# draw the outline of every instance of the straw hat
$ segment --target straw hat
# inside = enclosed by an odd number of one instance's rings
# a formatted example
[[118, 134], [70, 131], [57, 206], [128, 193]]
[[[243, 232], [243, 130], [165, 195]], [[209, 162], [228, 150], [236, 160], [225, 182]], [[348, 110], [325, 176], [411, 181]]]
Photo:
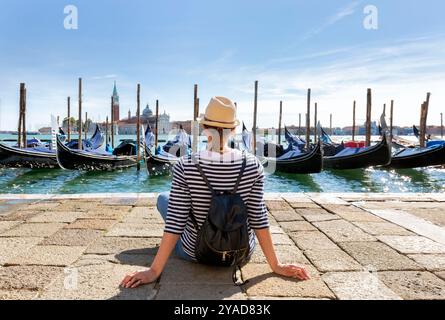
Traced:
[[232, 129], [236, 127], [241, 123], [236, 118], [236, 107], [233, 102], [229, 99], [224, 97], [212, 97], [206, 109], [204, 117], [197, 120], [202, 124], [213, 127], [225, 128]]

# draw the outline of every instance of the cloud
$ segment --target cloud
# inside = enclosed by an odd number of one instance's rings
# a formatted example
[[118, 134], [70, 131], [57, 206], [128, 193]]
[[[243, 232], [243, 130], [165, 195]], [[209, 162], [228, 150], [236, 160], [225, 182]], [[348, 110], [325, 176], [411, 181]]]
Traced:
[[101, 80], [112, 79], [116, 79], [117, 77], [117, 75], [113, 74], [109, 74], [107, 75], [99, 76], [95, 76], [90, 79], [95, 80]]
[[313, 29], [303, 36], [303, 40], [307, 40], [319, 34], [329, 27], [333, 25], [347, 17], [353, 15], [362, 1], [360, 0], [358, 1], [354, 1], [349, 4], [346, 6], [341, 8], [333, 15], [328, 18], [325, 23], [318, 27]]

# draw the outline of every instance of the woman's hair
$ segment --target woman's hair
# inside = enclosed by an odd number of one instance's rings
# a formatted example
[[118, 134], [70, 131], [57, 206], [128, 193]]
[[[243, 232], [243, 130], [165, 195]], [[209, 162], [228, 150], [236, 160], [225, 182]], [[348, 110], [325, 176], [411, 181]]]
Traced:
[[224, 128], [208, 126], [209, 125], [203, 125], [204, 130], [206, 130], [212, 138], [213, 149], [217, 147], [214, 145], [215, 141], [219, 141], [219, 152], [223, 151], [224, 147], [225, 144], [230, 136], [235, 130], [235, 128], [233, 129]]

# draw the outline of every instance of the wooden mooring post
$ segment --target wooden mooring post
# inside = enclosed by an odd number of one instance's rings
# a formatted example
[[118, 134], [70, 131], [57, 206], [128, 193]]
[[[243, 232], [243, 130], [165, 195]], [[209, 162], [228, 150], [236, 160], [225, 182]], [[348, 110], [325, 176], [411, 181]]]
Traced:
[[141, 147], [140, 138], [140, 84], [138, 84], [137, 87], [137, 121], [136, 132], [137, 152], [137, 171], [140, 171], [141, 167], [141, 163], [140, 165], [141, 159], [141, 150], [140, 145]]
[[420, 136], [419, 140], [420, 144], [420, 147], [425, 147], [426, 145], [426, 133], [427, 121], [429, 106], [430, 98], [431, 94], [427, 92], [427, 97], [426, 101], [422, 104], [421, 111]]
[[18, 147], [21, 148], [27, 148], [26, 125], [26, 90], [25, 83], [20, 83], [20, 88], [19, 109], [19, 115], [18, 136]]
[[333, 133], [333, 116], [331, 112], [330, 117], [330, 134], [332, 137]]
[[67, 97], [67, 131], [67, 139], [69, 143], [71, 140], [71, 128], [70, 124], [71, 114], [71, 98], [69, 97]]
[[254, 90], [254, 103], [253, 122], [252, 134], [253, 138], [253, 152], [256, 156], [256, 151], [257, 141], [256, 136], [257, 132], [257, 112], [258, 92], [258, 81], [255, 81]]
[[191, 128], [192, 139], [192, 152], [197, 152], [198, 150], [198, 144], [199, 126], [197, 122], [197, 121], [199, 114], [198, 90], [198, 86], [196, 83], [194, 86], [194, 101], [193, 116], [193, 120]]
[[88, 123], [88, 114], [89, 113], [85, 112], [85, 121], [84, 136], [85, 140], [87, 140], [88, 136], [88, 132], [89, 128]]
[[371, 142], [371, 122], [372, 102], [372, 91], [369, 87], [367, 91], [367, 100], [366, 119], [366, 146], [370, 146]]
[[281, 131], [282, 127], [282, 111], [283, 103], [284, 102], [280, 101], [279, 117], [278, 134], [278, 144], [281, 144], [281, 135], [282, 129]]
[[79, 78], [78, 89], [78, 106], [79, 110], [78, 129], [78, 149], [81, 150], [82, 150], [82, 78]]
[[445, 137], [444, 136], [444, 132], [443, 117], [443, 113], [439, 114], [441, 115], [441, 138]]
[[355, 141], [355, 137], [356, 123], [356, 102], [354, 99], [353, 106], [353, 118], [352, 135], [352, 141]]
[[314, 144], [318, 143], [317, 142], [318, 130], [318, 123], [317, 125], [318, 117], [318, 103], [315, 103], [314, 118]]
[[109, 119], [107, 115], [106, 117], [105, 132], [105, 140], [106, 138], [105, 142], [106, 140], [105, 144], [107, 145], [109, 141], [109, 137], [108, 135], [109, 131], [108, 133]]
[[298, 134], [300, 138], [301, 136], [301, 119], [302, 121], [301, 113], [299, 113], [299, 119]]
[[111, 134], [111, 146], [114, 150], [114, 130], [115, 132], [114, 123], [114, 96], [112, 96], [111, 99], [111, 124], [110, 122], [111, 128], [110, 127]]
[[159, 100], [156, 100], [156, 111], [155, 128], [155, 150], [156, 150], [158, 146], [158, 142], [159, 126]]
[[394, 100], [391, 100], [390, 113], [390, 140], [392, 143], [393, 139], [393, 125], [394, 109]]
[[306, 123], [306, 147], [309, 151], [310, 143], [310, 114], [311, 96], [311, 89], [308, 89], [307, 96], [307, 104]]

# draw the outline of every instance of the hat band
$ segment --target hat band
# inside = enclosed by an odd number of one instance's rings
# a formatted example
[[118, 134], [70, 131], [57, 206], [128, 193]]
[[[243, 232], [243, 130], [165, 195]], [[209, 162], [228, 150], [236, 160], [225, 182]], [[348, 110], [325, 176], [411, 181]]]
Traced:
[[216, 122], [224, 124], [233, 124], [237, 121], [236, 120], [229, 122], [219, 121], [210, 119], [206, 117], [204, 117], [204, 119], [205, 121]]

